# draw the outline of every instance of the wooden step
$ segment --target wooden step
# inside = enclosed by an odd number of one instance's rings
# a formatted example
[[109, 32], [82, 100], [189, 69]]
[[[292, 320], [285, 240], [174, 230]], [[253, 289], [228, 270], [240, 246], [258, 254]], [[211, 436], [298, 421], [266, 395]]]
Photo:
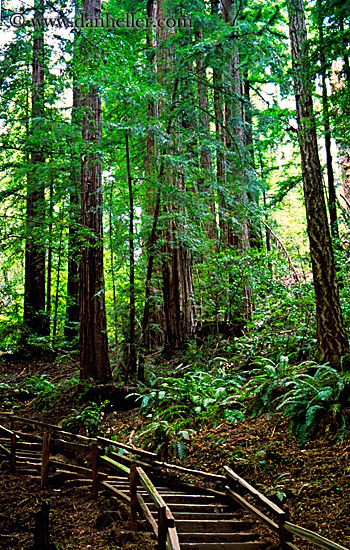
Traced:
[[[167, 504], [176, 503], [202, 504], [207, 504], [215, 502], [215, 497], [211, 495], [192, 495], [179, 493], [169, 492], [165, 493], [161, 492], [159, 493]], [[151, 500], [147, 493], [144, 498], [145, 502], [149, 502]]]
[[[106, 481], [111, 485], [119, 490], [124, 491], [129, 491], [131, 485], [127, 484], [122, 484], [116, 483], [113, 481], [109, 481], [109, 477]], [[165, 493], [169, 493], [169, 488], [165, 487], [162, 487], [158, 488], [157, 486], [157, 490], [160, 494]], [[141, 494], [145, 494], [147, 493], [143, 487], [144, 486], [137, 486], [137, 493]]]
[[176, 520], [176, 528], [179, 535], [182, 533], [230, 533], [239, 532], [243, 530], [251, 528], [253, 524], [253, 521], [227, 520], [217, 520], [213, 521], [203, 520]]
[[[234, 512], [219, 513], [215, 512], [212, 513], [208, 512], [197, 512], [199, 513], [189, 511], [185, 512], [180, 511], [180, 512], [172, 510], [174, 505], [170, 506], [174, 517], [178, 520], [185, 520], [189, 519], [200, 520], [213, 520], [215, 521], [219, 519], [222, 520], [232, 520], [237, 519]], [[152, 514], [156, 514], [156, 512], [152, 512]]]
[[258, 536], [258, 533], [246, 532], [238, 532], [236, 533], [185, 533], [179, 534], [180, 543], [195, 543], [230, 542], [242, 542], [246, 541], [251, 542], [255, 541]]
[[202, 543], [191, 542], [189, 543], [181, 543], [181, 550], [260, 550], [266, 548], [267, 544], [263, 542], [224, 542]]
[[[171, 510], [174, 515], [179, 512], [196, 513], [216, 513], [220, 512], [230, 511], [230, 507], [226, 505], [222, 504], [212, 503], [214, 504], [208, 503], [204, 504], [187, 502], [188, 503], [175, 503], [177, 502], [171, 504]], [[155, 510], [156, 508], [153, 502], [147, 502], [147, 505], [151, 511]]]

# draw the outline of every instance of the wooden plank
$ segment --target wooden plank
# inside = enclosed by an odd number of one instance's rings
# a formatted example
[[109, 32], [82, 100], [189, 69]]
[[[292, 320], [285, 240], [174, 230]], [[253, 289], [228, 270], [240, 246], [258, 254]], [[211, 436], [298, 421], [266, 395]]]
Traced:
[[230, 487], [226, 486], [225, 488], [230, 496], [237, 502], [241, 505], [240, 506], [249, 512], [260, 521], [263, 523], [273, 531], [279, 534], [282, 532], [279, 526], [254, 506], [249, 503], [242, 497], [233, 491]]
[[31, 441], [32, 442], [26, 441], [22, 441], [19, 437], [17, 440], [17, 448], [23, 450], [21, 451], [34, 452], [41, 452], [41, 445], [39, 442], [35, 442]]
[[140, 494], [137, 494], [137, 496], [138, 502], [147, 520], [150, 524], [157, 538], [158, 538], [158, 526], [156, 521], [152, 515], [148, 507]]
[[148, 495], [156, 506], [158, 508], [162, 508], [162, 507], [166, 508], [166, 504], [163, 499], [159, 494], [156, 488], [145, 473], [140, 467], [136, 467], [137, 474], [140, 481], [142, 485], [146, 491]]
[[130, 474], [130, 468], [124, 465], [119, 463], [107, 456], [103, 455], [104, 456], [99, 456], [99, 461], [100, 461], [113, 468], [117, 470], [119, 470], [125, 473], [129, 476]]
[[159, 456], [157, 454], [137, 448], [134, 448], [129, 445], [123, 443], [108, 439], [108, 438], [98, 436], [97, 438], [99, 442], [103, 443], [106, 445], [113, 445], [113, 446], [121, 448], [130, 452], [130, 453], [139, 455], [151, 459], [155, 459]]
[[172, 527], [171, 528], [175, 527], [175, 521], [171, 511], [167, 505], [166, 509], [166, 513], [167, 523], [168, 527]]
[[286, 514], [284, 510], [283, 510], [262, 494], [256, 489], [227, 466], [223, 466], [229, 478], [233, 479], [237, 483], [240, 485], [254, 497], [263, 505], [268, 508], [271, 512], [275, 514], [280, 518], [285, 518]]
[[255, 541], [258, 537], [257, 533], [248, 532], [228, 533], [221, 533], [216, 533], [182, 533], [180, 536], [182, 542], [203, 543], [216, 542], [214, 543], [231, 542], [251, 542]]
[[[71, 472], [77, 473], [89, 479], [91, 479], [91, 470], [87, 468], [84, 467], [71, 464], [60, 461], [59, 460], [50, 458], [50, 463], [51, 465], [59, 467]], [[104, 479], [107, 481], [109, 478], [108, 474], [102, 473], [103, 472], [98, 472], [98, 478], [100, 479]]]
[[[198, 520], [194, 519], [188, 520], [182, 520], [176, 519], [177, 530], [179, 534], [186, 533], [224, 533], [237, 532], [246, 528], [247, 524], [243, 521], [235, 520]], [[249, 521], [248, 524], [250, 526]]]
[[196, 513], [191, 510], [187, 512], [178, 512], [174, 510], [172, 504], [172, 513], [176, 521], [179, 520], [186, 520], [190, 519], [203, 520], [215, 520], [219, 519], [226, 520], [234, 520], [235, 518], [234, 513]]
[[36, 419], [22, 417], [12, 414], [8, 415], [12, 422], [15, 420], [23, 424], [27, 424], [35, 426], [39, 426], [50, 430], [53, 432], [59, 432], [63, 435], [67, 435], [76, 439], [80, 440], [85, 441], [89, 444], [92, 440], [91, 438], [77, 434], [75, 434], [66, 431], [62, 428], [56, 425], [51, 424], [36, 420]]
[[180, 466], [159, 461], [154, 461], [154, 465], [155, 464], [163, 468], [180, 471], [191, 475], [196, 475], [206, 477], [206, 478], [218, 481], [226, 481], [226, 477], [222, 475], [215, 474], [194, 469], [190, 469]]
[[173, 527], [168, 527], [168, 533], [167, 537], [169, 550], [181, 550], [177, 531], [175, 526]]
[[282, 527], [287, 531], [298, 536], [315, 544], [326, 550], [349, 550], [349, 548], [345, 547], [330, 540], [307, 529], [293, 524], [289, 522], [285, 522]]
[[122, 501], [128, 505], [130, 505], [130, 497], [126, 494], [120, 491], [119, 491], [111, 485], [109, 484], [105, 481], [101, 481], [100, 484], [103, 488], [107, 490], [114, 496], [122, 500]]
[[130, 528], [132, 532], [137, 532], [137, 502], [138, 504], [137, 495], [137, 472], [136, 468], [137, 468], [136, 464], [131, 464], [130, 469], [130, 479], [129, 483], [130, 495], [131, 500], [130, 503]]
[[181, 550], [258, 550], [266, 548], [267, 544], [263, 542], [229, 542], [217, 543], [181, 543]]
[[11, 438], [13, 432], [7, 428], [1, 425], [0, 426], [0, 431], [4, 433], [10, 438]]
[[44, 433], [43, 438], [42, 454], [41, 477], [41, 488], [43, 488], [47, 486], [48, 480], [49, 458], [50, 450], [50, 446], [51, 432], [47, 432], [49, 433]]
[[5, 456], [10, 457], [11, 457], [11, 452], [5, 447], [0, 443], [0, 449]]
[[91, 444], [91, 451], [92, 473], [92, 497], [95, 501], [96, 500], [98, 496], [98, 482], [99, 484], [98, 475], [98, 443], [96, 442]]
[[110, 452], [108, 456], [109, 456], [115, 460], [124, 462], [128, 465], [132, 464], [134, 463], [143, 468], [145, 468], [153, 470], [160, 470], [160, 467], [156, 465], [132, 458], [126, 457], [128, 456], [117, 454], [119, 453]]
[[174, 515], [180, 512], [195, 513], [220, 513], [223, 511], [229, 511], [229, 506], [222, 504], [216, 504], [212, 503], [206, 504], [200, 504], [186, 503], [180, 502], [182, 503], [172, 503], [171, 508]]
[[166, 506], [160, 506], [158, 509], [158, 541], [157, 550], [166, 550], [167, 532], [168, 530], [166, 514]]
[[214, 501], [214, 497], [207, 495], [194, 495], [177, 493], [168, 491], [169, 492], [163, 493], [160, 495], [167, 504], [174, 503], [189, 503], [193, 504], [202, 503], [210, 503]]

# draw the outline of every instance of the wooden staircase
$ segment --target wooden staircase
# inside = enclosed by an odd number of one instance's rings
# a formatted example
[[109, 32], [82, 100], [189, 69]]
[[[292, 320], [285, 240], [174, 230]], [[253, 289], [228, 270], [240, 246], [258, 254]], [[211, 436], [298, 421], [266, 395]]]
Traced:
[[[221, 500], [217, 495], [211, 495], [198, 489], [195, 493], [191, 493], [172, 489], [166, 486], [155, 486], [156, 491], [166, 504], [174, 517], [180, 550], [260, 550], [268, 545], [264, 542], [258, 541], [259, 536], [255, 529], [256, 523], [241, 510], [237, 510], [236, 506], [227, 504], [225, 499]], [[158, 514], [157, 507], [152, 498], [142, 484], [136, 484], [137, 495], [141, 497], [153, 520], [151, 527], [156, 527]], [[108, 477], [103, 484], [109, 486], [128, 497], [130, 486], [128, 478], [124, 477]]]
[[[289, 522], [288, 510], [282, 509], [267, 498], [231, 469], [225, 466], [225, 476], [196, 470], [190, 470], [180, 466], [160, 462], [155, 454], [101, 437], [94, 439], [66, 432], [60, 427], [6, 413], [0, 413], [8, 421], [9, 427], [0, 425], [0, 456], [8, 460], [11, 470], [20, 474], [36, 475], [41, 477], [41, 487], [45, 486], [52, 474], [65, 476], [65, 479], [74, 478], [83, 483], [92, 483], [92, 498], [97, 498], [99, 491], [104, 490], [126, 503], [130, 509], [130, 525], [132, 532], [137, 530], [138, 517], [143, 514], [158, 539], [158, 550], [256, 550], [268, 547], [270, 543], [261, 539], [261, 524], [276, 534], [280, 542], [279, 547], [285, 550], [298, 550], [293, 538], [297, 536], [325, 550], [350, 550], [345, 547], [309, 530]], [[195, 476], [201, 476], [224, 485], [224, 492], [174, 481], [168, 474], [168, 470], [175, 470]], [[54, 453], [64, 454], [68, 451], [70, 456], [75, 453], [75, 464], [71, 464]], [[24, 424], [31, 427], [31, 432], [14, 430], [15, 424]], [[121, 455], [111, 451], [112, 447], [128, 451], [129, 456]], [[83, 454], [85, 466], [79, 465], [79, 458]], [[156, 480], [154, 485], [145, 470]], [[90, 467], [86, 467], [86, 457], [89, 457]], [[103, 450], [108, 447], [108, 454]], [[241, 494], [248, 494], [248, 499]]]

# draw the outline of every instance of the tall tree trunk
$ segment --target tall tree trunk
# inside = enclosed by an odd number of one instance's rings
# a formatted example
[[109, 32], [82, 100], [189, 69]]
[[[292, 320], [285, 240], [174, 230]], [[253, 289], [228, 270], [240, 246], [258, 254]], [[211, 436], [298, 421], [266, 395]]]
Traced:
[[[28, 331], [38, 336], [48, 335], [48, 325], [45, 310], [45, 246], [42, 238], [45, 220], [45, 198], [44, 194], [45, 188], [43, 176], [41, 170], [45, 161], [45, 157], [39, 142], [39, 135], [41, 123], [40, 118], [44, 116], [44, 34], [43, 27], [39, 27], [34, 30], [32, 76], [32, 135], [37, 141], [36, 150], [31, 153], [30, 166], [28, 177], [27, 204], [27, 229], [25, 259], [24, 313], [23, 318], [24, 325]], [[43, 9], [40, 2], [36, 2], [35, 13], [37, 17], [43, 16]]]
[[331, 134], [329, 108], [329, 104], [326, 79], [326, 63], [325, 48], [323, 30], [323, 19], [322, 0], [317, 0], [318, 18], [319, 44], [322, 84], [322, 98], [323, 120], [325, 136], [325, 143], [328, 187], [328, 207], [330, 219], [331, 231], [332, 237], [338, 240], [339, 236], [337, 214], [336, 196], [335, 181], [333, 167], [331, 149]]
[[127, 174], [129, 197], [129, 285], [130, 289], [129, 308], [129, 352], [128, 365], [126, 375], [126, 380], [129, 376], [134, 376], [136, 373], [136, 369], [137, 363], [136, 358], [135, 335], [135, 268], [134, 245], [134, 213], [133, 190], [131, 171], [130, 160], [129, 139], [127, 133], [125, 136], [126, 157], [127, 169]]
[[326, 210], [325, 200], [323, 192], [321, 168], [318, 152], [311, 88], [310, 68], [307, 52], [307, 35], [303, 0], [288, 0], [289, 25], [293, 67], [294, 81], [298, 126], [298, 136], [300, 147], [306, 213], [316, 304], [317, 336], [318, 352], [319, 359], [328, 361], [335, 366], [339, 366], [341, 357], [348, 352], [348, 340], [344, 328], [340, 303], [333, 251]]
[[[212, 161], [210, 149], [207, 144], [210, 136], [210, 128], [208, 112], [209, 112], [207, 80], [206, 67], [204, 63], [204, 56], [199, 53], [196, 65], [197, 87], [197, 97], [199, 113], [198, 120], [198, 140], [200, 147], [200, 175], [198, 183], [198, 188], [201, 193], [207, 196], [207, 202], [210, 213], [209, 223], [207, 225], [206, 233], [209, 238], [216, 240], [217, 236], [215, 202], [213, 188]], [[196, 30], [195, 37], [198, 41], [203, 40], [203, 32], [200, 30]]]
[[[85, 231], [80, 268], [80, 376], [84, 379], [90, 378], [104, 382], [111, 380], [112, 376], [108, 351], [107, 324], [106, 318], [103, 261], [102, 191], [102, 170], [99, 155], [91, 150], [98, 142], [101, 136], [102, 119], [101, 114], [101, 99], [97, 87], [90, 86], [88, 91], [84, 90], [82, 94], [82, 109], [83, 115], [82, 136], [88, 151], [82, 160], [81, 173], [81, 215], [82, 227]], [[98, 19], [101, 15], [101, 0], [83, 0], [82, 7], [87, 17]], [[91, 44], [85, 44], [85, 61], [88, 71], [94, 54]]]
[[[164, 201], [163, 210], [166, 215], [165, 228], [163, 232], [163, 259], [162, 266], [164, 307], [166, 330], [166, 336], [165, 349], [168, 351], [182, 346], [185, 342], [194, 332], [195, 324], [194, 304], [193, 295], [192, 258], [183, 241], [181, 233], [183, 229], [176, 219], [176, 212], [171, 203], [172, 199], [167, 198], [164, 191]], [[167, 43], [169, 36], [169, 30], [164, 27], [157, 34], [157, 59], [158, 81], [165, 86], [166, 82], [164, 76], [170, 64], [171, 57]], [[180, 188], [185, 192], [184, 178], [180, 167], [178, 175], [171, 165], [164, 174], [170, 185]], [[157, 0], [157, 17], [164, 17], [164, 0]], [[174, 149], [171, 154], [176, 154], [176, 137], [173, 133]], [[177, 132], [175, 127], [172, 132]]]
[[59, 243], [58, 254], [57, 267], [56, 284], [55, 305], [53, 323], [52, 341], [55, 344], [57, 329], [58, 311], [59, 297], [60, 275], [62, 258], [63, 238], [63, 216], [60, 216], [60, 232]]
[[[66, 314], [66, 321], [64, 329], [65, 338], [68, 343], [72, 343], [79, 334], [79, 321], [80, 317], [79, 298], [79, 239], [78, 228], [80, 203], [79, 198], [79, 173], [77, 156], [74, 150], [74, 143], [72, 143], [71, 168], [70, 189], [69, 194], [70, 198], [69, 213], [68, 257], [67, 291]], [[73, 83], [72, 127], [73, 136], [73, 140], [81, 118], [79, 114], [81, 103], [80, 91], [75, 77]]]
[[[250, 84], [247, 72], [244, 77], [244, 83], [243, 87], [245, 103], [244, 104], [244, 120], [245, 124], [244, 141], [248, 166], [248, 170], [250, 171], [254, 170], [254, 149], [252, 123], [252, 110], [250, 98]], [[249, 215], [248, 220], [249, 242], [251, 247], [261, 250], [263, 249], [263, 243], [260, 224], [257, 218], [250, 216]], [[247, 199], [250, 204], [253, 211], [257, 209], [259, 202], [259, 193], [257, 189], [247, 191]]]
[[54, 184], [53, 177], [51, 177], [50, 184], [49, 209], [49, 216], [48, 247], [47, 270], [46, 293], [46, 311], [48, 323], [50, 323], [51, 310], [51, 293], [52, 271], [52, 240], [53, 218], [53, 190]]
[[[246, 203], [247, 199], [246, 192], [247, 173], [245, 156], [243, 127], [244, 123], [244, 115], [242, 105], [242, 87], [239, 58], [239, 47], [237, 40], [233, 39], [233, 53], [226, 71], [230, 74], [229, 85], [231, 92], [231, 97], [225, 99], [222, 103], [223, 114], [222, 118], [224, 122], [225, 130], [223, 140], [226, 151], [226, 176], [225, 187], [220, 195], [221, 199], [221, 227], [222, 241], [227, 245], [243, 252], [249, 248], [250, 244], [247, 215], [245, 209], [241, 205]], [[238, 319], [243, 328], [251, 318], [252, 310], [252, 293], [250, 284], [247, 278], [243, 273], [241, 289], [241, 304], [233, 309], [229, 306], [228, 314], [229, 320], [236, 323]], [[236, 0], [221, 0], [222, 13], [226, 23], [234, 27], [237, 16]], [[240, 221], [239, 227], [234, 228], [231, 219], [233, 213], [236, 220]], [[232, 286], [235, 282], [231, 273], [228, 280]], [[233, 195], [235, 200], [231, 201]]]

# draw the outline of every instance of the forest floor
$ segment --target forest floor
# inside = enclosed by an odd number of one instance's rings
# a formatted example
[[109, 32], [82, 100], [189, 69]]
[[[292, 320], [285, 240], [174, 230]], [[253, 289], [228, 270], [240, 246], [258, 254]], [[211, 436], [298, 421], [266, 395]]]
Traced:
[[[263, 493], [275, 499], [279, 497], [288, 504], [292, 522], [317, 532], [334, 541], [349, 547], [350, 531], [350, 433], [339, 443], [322, 425], [317, 438], [300, 448], [290, 431], [286, 419], [279, 414], [263, 415], [235, 423], [224, 420], [217, 426], [207, 424], [193, 436], [186, 449], [186, 457], [182, 459], [171, 457], [167, 460], [187, 467], [222, 473], [222, 465], [230, 466]], [[34, 516], [43, 499], [50, 499], [50, 527], [52, 539], [61, 550], [105, 549], [148, 550], [155, 548], [155, 540], [142, 522], [143, 531], [134, 536], [129, 529], [127, 508], [118, 499], [107, 497], [92, 502], [89, 487], [76, 487], [72, 484], [54, 485], [41, 491], [38, 479], [12, 474], [7, 470], [4, 462], [1, 466], [0, 493], [0, 548], [28, 550], [33, 546]], [[32, 376], [44, 375], [58, 379], [70, 378], [76, 371], [75, 362], [26, 361], [3, 362], [0, 366], [0, 383], [14, 387]], [[56, 423], [70, 415], [73, 408], [79, 409], [76, 392], [68, 389], [54, 405], [38, 411], [34, 399], [23, 400], [17, 414]], [[108, 436], [116, 435], [120, 441], [128, 442], [131, 432], [141, 430], [144, 420], [137, 409], [106, 412], [99, 430]], [[7, 397], [2, 392], [1, 411], [13, 411], [13, 398], [10, 393]], [[184, 476], [185, 481], [198, 482], [202, 480]], [[303, 549], [310, 546], [297, 540], [297, 545]]]

